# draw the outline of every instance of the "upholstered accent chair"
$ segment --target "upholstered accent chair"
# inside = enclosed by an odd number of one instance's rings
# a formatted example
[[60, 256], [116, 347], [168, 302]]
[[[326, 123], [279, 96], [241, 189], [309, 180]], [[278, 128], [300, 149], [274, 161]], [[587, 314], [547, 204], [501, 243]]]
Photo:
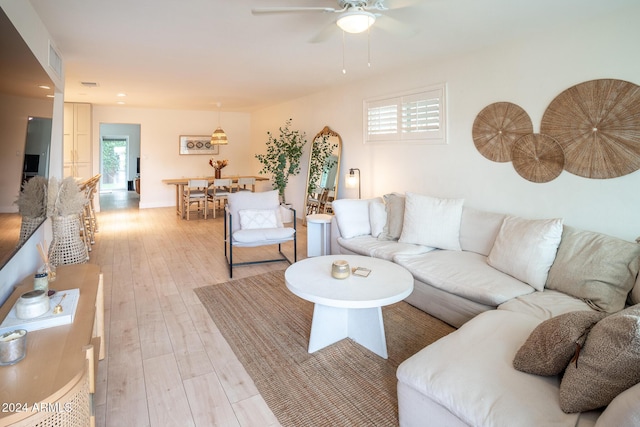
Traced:
[[[295, 209], [288, 208], [293, 212], [293, 223], [291, 227], [284, 225], [282, 221], [281, 209], [286, 209], [280, 205], [277, 190], [262, 192], [256, 192], [244, 191], [228, 194], [224, 220], [224, 235], [225, 255], [229, 268], [229, 276], [232, 277], [234, 266], [282, 261], [286, 261], [290, 264], [297, 261], [297, 247]], [[234, 262], [234, 247], [259, 247], [268, 245], [277, 245], [280, 256], [273, 259], [265, 259], [261, 258], [251, 261]], [[293, 261], [282, 252], [282, 243], [293, 242]], [[265, 251], [256, 251], [257, 256]]]

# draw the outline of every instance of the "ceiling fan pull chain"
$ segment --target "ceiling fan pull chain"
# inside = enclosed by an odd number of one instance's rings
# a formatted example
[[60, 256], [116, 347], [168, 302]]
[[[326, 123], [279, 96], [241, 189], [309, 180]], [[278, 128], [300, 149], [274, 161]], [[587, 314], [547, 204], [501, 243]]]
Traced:
[[342, 63], [343, 67], [342, 72], [344, 74], [346, 74], [345, 59], [345, 32], [343, 29], [342, 34]]
[[368, 40], [367, 39], [368, 45], [368, 68], [372, 67], [371, 66], [371, 52], [370, 47], [371, 43], [370, 36], [370, 26], [367, 30], [367, 34]]

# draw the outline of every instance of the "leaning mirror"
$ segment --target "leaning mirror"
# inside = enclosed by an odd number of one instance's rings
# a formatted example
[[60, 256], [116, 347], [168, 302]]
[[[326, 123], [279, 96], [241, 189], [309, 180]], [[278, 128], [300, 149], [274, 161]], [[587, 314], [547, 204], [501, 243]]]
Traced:
[[[46, 177], [48, 173], [51, 135], [51, 119], [53, 112], [53, 99], [46, 96], [54, 93], [54, 84], [4, 12], [0, 8], [0, 130], [0, 217], [0, 269], [13, 256], [20, 246], [20, 241], [25, 241], [29, 236], [21, 236], [21, 227], [22, 219], [15, 204], [23, 182], [37, 175]], [[34, 224], [31, 231], [35, 230], [40, 223]]]
[[321, 213], [332, 214], [331, 203], [337, 194], [338, 188], [340, 162], [341, 146], [342, 143], [340, 135], [332, 130], [327, 126], [313, 138], [309, 156], [309, 168], [307, 180], [305, 199], [305, 209], [306, 215]]

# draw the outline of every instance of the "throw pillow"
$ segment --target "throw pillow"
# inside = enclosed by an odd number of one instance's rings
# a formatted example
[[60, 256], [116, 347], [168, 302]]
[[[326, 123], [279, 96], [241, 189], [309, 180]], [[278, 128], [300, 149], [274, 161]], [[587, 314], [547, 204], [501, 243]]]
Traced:
[[405, 196], [398, 193], [390, 193], [383, 196], [387, 218], [387, 219], [382, 232], [378, 237], [378, 239], [387, 241], [398, 240], [402, 231], [405, 206]]
[[564, 412], [569, 413], [588, 411], [608, 405], [617, 395], [640, 382], [640, 305], [635, 305], [617, 313], [607, 316], [593, 327], [586, 340], [585, 345], [578, 358], [576, 363], [570, 363], [566, 370], [560, 385], [560, 407]]
[[257, 229], [278, 228], [278, 219], [276, 210], [272, 209], [264, 209], [260, 210], [254, 209], [243, 209], [238, 212], [240, 219], [240, 229]]
[[[270, 209], [279, 210], [280, 203], [277, 189], [268, 191], [258, 192], [242, 191], [231, 193], [227, 196], [228, 202], [227, 206], [232, 219], [233, 232], [240, 229], [240, 222], [238, 216], [240, 210], [261, 208], [259, 209]], [[278, 227], [282, 227], [281, 218]]]
[[602, 234], [565, 226], [563, 232], [556, 259], [549, 272], [546, 287], [574, 296], [585, 301], [595, 308], [611, 313], [619, 311], [624, 308], [628, 293], [634, 286], [640, 267], [640, 245]]
[[538, 291], [543, 291], [546, 282], [549, 270], [556, 256], [557, 249], [561, 239], [563, 219], [529, 220], [513, 216], [506, 216], [503, 222], [495, 242], [486, 260], [489, 265], [528, 284]]
[[371, 228], [369, 214], [369, 205], [371, 201], [367, 199], [340, 199], [332, 202], [332, 206], [340, 233], [343, 238], [351, 238], [359, 236], [371, 234]]
[[459, 236], [463, 205], [464, 199], [441, 199], [407, 192], [406, 196], [403, 226], [399, 242], [415, 244], [449, 250], [461, 250]]
[[543, 322], [535, 328], [517, 352], [513, 362], [514, 369], [537, 375], [550, 376], [560, 374], [567, 366], [575, 354], [577, 345], [583, 347], [586, 337], [592, 326], [605, 317], [605, 313], [594, 311], [574, 311], [554, 317]]
[[371, 226], [371, 235], [376, 238], [382, 233], [387, 220], [387, 216], [385, 204], [379, 201], [374, 201], [369, 204], [369, 214]]

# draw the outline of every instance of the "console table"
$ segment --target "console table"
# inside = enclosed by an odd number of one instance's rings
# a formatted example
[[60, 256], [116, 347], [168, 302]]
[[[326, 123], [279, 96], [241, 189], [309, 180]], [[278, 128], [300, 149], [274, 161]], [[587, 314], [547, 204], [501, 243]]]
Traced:
[[[95, 426], [93, 398], [98, 360], [104, 358], [104, 312], [103, 281], [99, 266], [90, 264], [60, 266], [57, 270], [57, 280], [49, 285], [58, 292], [79, 287], [80, 295], [73, 324], [66, 325], [28, 332], [26, 358], [12, 366], [0, 366], [0, 426]], [[5, 318], [19, 296], [33, 288], [33, 278], [29, 277], [20, 284], [0, 309], [0, 321]]]

